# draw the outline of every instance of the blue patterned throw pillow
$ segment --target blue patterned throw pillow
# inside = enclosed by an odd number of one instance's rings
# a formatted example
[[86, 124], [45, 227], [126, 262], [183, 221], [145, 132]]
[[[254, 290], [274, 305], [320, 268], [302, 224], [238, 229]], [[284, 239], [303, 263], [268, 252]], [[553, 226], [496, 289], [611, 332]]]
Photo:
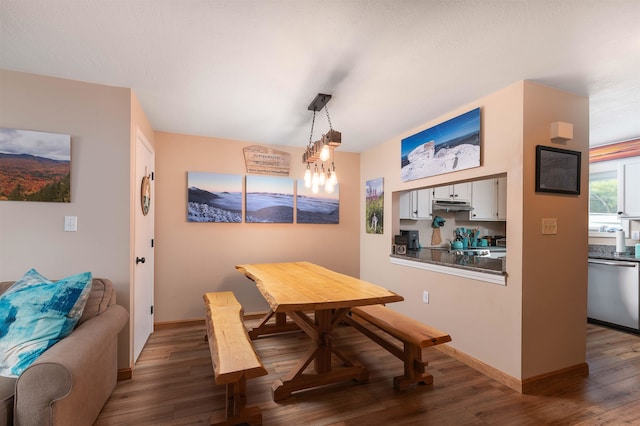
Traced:
[[39, 274], [35, 269], [31, 269], [0, 296], [0, 376], [17, 377], [46, 350], [71, 333], [82, 314], [91, 289], [92, 274], [88, 272], [75, 275], [53, 282]]

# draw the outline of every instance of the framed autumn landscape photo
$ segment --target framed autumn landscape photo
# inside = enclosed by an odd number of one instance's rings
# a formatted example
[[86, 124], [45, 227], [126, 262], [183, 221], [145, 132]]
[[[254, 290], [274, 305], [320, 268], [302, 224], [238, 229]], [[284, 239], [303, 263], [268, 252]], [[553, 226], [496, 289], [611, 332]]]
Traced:
[[0, 128], [0, 200], [19, 201], [70, 202], [71, 195], [70, 184], [71, 161], [70, 156], [70, 135], [5, 128]]

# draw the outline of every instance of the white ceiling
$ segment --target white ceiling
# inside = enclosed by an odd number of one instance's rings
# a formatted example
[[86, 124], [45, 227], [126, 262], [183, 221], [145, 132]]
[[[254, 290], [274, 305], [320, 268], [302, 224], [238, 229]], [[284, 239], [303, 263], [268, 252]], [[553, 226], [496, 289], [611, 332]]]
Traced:
[[[318, 92], [334, 95], [328, 106], [333, 127], [343, 133], [342, 151], [359, 152], [393, 138], [425, 122], [524, 78], [590, 97], [590, 144], [597, 145], [640, 137], [640, 0], [300, 0], [0, 0], [0, 68], [133, 88], [155, 130], [227, 138], [258, 143], [305, 146], [309, 140], [312, 112], [306, 108]], [[316, 120], [315, 140], [329, 128], [324, 112]]]

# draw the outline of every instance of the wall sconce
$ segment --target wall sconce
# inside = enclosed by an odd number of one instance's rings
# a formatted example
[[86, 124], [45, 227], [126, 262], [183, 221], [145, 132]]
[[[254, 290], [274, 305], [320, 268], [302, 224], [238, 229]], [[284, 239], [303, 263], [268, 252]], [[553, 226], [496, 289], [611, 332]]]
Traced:
[[[303, 163], [307, 164], [304, 177], [305, 187], [311, 188], [313, 193], [317, 193], [322, 185], [327, 193], [332, 193], [337, 182], [337, 176], [333, 159], [333, 150], [341, 145], [341, 133], [332, 128], [330, 117], [326, 105], [331, 98], [331, 95], [323, 94], [318, 94], [307, 108], [313, 111], [313, 115], [309, 142], [302, 158]], [[322, 135], [321, 139], [313, 142], [313, 132], [316, 112], [324, 108], [325, 109], [330, 129], [326, 134]], [[329, 160], [331, 160], [331, 166], [327, 165]], [[317, 162], [321, 162], [319, 170]], [[326, 161], [327, 167], [324, 166]], [[312, 170], [312, 162], [313, 164], [313, 173]]]
[[573, 124], [559, 121], [551, 123], [550, 130], [551, 141], [557, 143], [563, 143], [569, 140], [573, 140]]

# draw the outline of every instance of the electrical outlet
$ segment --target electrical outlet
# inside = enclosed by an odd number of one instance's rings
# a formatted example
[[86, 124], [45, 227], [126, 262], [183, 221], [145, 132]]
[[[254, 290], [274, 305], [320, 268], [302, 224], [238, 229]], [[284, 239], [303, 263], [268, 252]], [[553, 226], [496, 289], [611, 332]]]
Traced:
[[640, 231], [632, 231], [631, 238], [634, 240], [640, 240]]
[[423, 290], [423, 301], [425, 304], [429, 304], [429, 292], [425, 290], [424, 292]]
[[542, 234], [545, 235], [552, 235], [557, 234], [557, 218], [542, 218]]

